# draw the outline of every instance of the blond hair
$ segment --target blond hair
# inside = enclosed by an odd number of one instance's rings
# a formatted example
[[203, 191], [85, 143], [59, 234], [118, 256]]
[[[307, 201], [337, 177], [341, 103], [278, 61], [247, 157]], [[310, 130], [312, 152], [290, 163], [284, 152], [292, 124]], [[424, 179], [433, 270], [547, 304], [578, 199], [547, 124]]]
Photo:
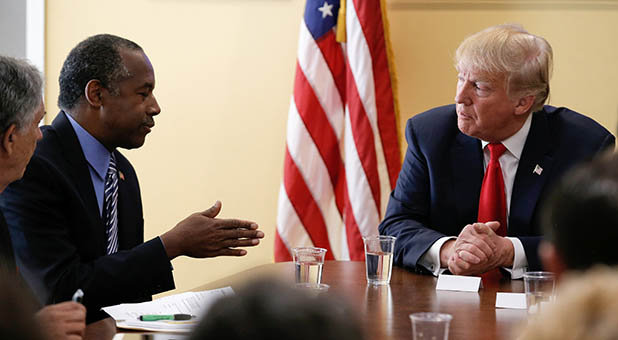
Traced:
[[540, 110], [549, 96], [549, 82], [553, 60], [553, 53], [550, 44], [543, 38], [529, 33], [520, 24], [507, 24], [489, 27], [466, 38], [456, 50], [455, 61], [457, 70], [464, 68], [471, 69], [495, 80], [504, 76], [506, 83], [507, 94], [512, 98], [531, 95], [535, 96], [532, 112]]
[[556, 303], [548, 307], [539, 315], [531, 320], [518, 340], [577, 340], [590, 339], [603, 340], [618, 339], [618, 268], [614, 267], [598, 266], [583, 274], [573, 274], [562, 282], [557, 297]]

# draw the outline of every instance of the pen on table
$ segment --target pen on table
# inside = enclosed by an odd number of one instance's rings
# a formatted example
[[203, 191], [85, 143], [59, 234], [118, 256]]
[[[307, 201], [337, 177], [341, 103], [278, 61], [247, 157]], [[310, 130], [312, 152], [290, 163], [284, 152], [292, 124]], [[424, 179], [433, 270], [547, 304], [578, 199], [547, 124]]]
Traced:
[[168, 320], [177, 320], [175, 321], [184, 320], [189, 320], [196, 317], [194, 315], [186, 314], [175, 314], [171, 315], [143, 315], [139, 316], [139, 320], [144, 321], [149, 321]]
[[77, 289], [77, 291], [73, 294], [72, 299], [72, 301], [79, 303], [82, 303], [83, 298], [84, 294], [84, 293], [81, 289]]

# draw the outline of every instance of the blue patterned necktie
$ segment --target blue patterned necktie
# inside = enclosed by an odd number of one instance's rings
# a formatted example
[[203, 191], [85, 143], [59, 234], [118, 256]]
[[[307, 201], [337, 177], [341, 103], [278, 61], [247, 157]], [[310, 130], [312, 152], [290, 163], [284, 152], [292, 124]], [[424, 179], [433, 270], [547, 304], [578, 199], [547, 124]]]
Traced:
[[117, 216], [118, 186], [118, 173], [114, 155], [112, 152], [108, 170], [105, 181], [104, 194], [104, 210], [103, 215], [106, 228], [107, 243], [106, 250], [106, 254], [112, 254], [118, 251], [118, 230], [117, 225], [118, 221]]

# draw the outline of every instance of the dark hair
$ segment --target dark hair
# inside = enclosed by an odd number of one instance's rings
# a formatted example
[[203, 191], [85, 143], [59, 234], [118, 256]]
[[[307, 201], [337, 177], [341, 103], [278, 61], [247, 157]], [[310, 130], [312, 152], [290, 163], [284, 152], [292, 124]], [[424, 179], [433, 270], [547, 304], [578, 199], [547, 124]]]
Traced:
[[61, 109], [68, 110], [72, 109], [83, 95], [86, 84], [91, 80], [96, 79], [100, 81], [102, 86], [110, 91], [114, 94], [117, 93], [117, 82], [129, 76], [128, 71], [123, 64], [119, 51], [123, 49], [144, 51], [139, 45], [129, 40], [116, 36], [108, 34], [100, 34], [88, 38], [81, 42], [71, 50], [65, 61], [61, 70], [59, 78], [60, 92], [58, 100], [58, 105]]
[[39, 71], [32, 65], [26, 61], [4, 56], [0, 56], [0, 132], [3, 132], [14, 123], [19, 130], [31, 123], [35, 113], [41, 103], [43, 80]]
[[277, 282], [269, 281], [262, 281], [249, 284], [243, 289], [238, 291], [236, 295], [224, 298], [216, 302], [208, 311], [205, 317], [189, 339], [193, 340], [214, 339], [239, 340], [269, 340], [273, 339], [300, 340], [360, 340], [364, 338], [354, 313], [347, 308], [347, 304], [332, 296], [311, 296]]
[[600, 156], [571, 170], [561, 179], [553, 190], [542, 210], [542, 224], [545, 237], [553, 243], [568, 269], [575, 270], [585, 270], [596, 264], [604, 264], [611, 265], [618, 264], [618, 252], [615, 245], [618, 240], [618, 155], [612, 152]]

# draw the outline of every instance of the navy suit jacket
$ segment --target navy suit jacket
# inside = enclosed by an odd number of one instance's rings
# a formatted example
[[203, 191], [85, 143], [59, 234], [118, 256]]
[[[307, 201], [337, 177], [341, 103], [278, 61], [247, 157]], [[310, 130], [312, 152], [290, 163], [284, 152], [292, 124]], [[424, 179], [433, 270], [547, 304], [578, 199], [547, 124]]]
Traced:
[[153, 294], [174, 288], [171, 265], [159, 237], [143, 243], [143, 218], [140, 191], [135, 171], [127, 159], [118, 152], [114, 151], [118, 168], [124, 178], [119, 180], [118, 221], [119, 252], [106, 256], [106, 240], [104, 223], [101, 218], [87, 162], [75, 133], [64, 112], [60, 112], [51, 125], [42, 128], [43, 137], [39, 142], [22, 179], [11, 184], [0, 197], [0, 204], [7, 221], [20, 272], [36, 294], [41, 303], [48, 304], [69, 300], [77, 289], [81, 288], [85, 293], [83, 303], [88, 308], [87, 321], [91, 322], [107, 316], [98, 310], [102, 307], [127, 302], [137, 302], [149, 300]]
[[[483, 157], [480, 140], [463, 134], [458, 128], [455, 104], [432, 109], [409, 119], [406, 127], [407, 151], [396, 186], [391, 194], [384, 220], [379, 227], [380, 234], [397, 236], [393, 263], [422, 273], [427, 271], [417, 263], [424, 253], [440, 238], [446, 236], [457, 236], [466, 225], [477, 222], [478, 204], [484, 172]], [[538, 219], [540, 202], [554, 181], [575, 164], [591, 157], [609, 147], [613, 149], [615, 142], [614, 136], [593, 120], [568, 109], [545, 106], [542, 111], [533, 113], [530, 130], [521, 155], [512, 190], [507, 236], [518, 237], [522, 242], [530, 270], [539, 270], [541, 266], [537, 251], [541, 238], [541, 232]], [[539, 175], [533, 171], [537, 165], [543, 169]]]

